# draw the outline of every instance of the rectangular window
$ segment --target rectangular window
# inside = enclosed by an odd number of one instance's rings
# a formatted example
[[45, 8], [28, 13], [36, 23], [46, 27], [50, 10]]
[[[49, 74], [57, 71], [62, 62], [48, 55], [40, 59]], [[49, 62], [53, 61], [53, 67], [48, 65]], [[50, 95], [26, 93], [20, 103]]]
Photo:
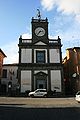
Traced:
[[37, 49], [36, 54], [36, 63], [45, 63], [45, 51], [38, 51]]
[[3, 69], [2, 76], [3, 78], [7, 78], [7, 69]]

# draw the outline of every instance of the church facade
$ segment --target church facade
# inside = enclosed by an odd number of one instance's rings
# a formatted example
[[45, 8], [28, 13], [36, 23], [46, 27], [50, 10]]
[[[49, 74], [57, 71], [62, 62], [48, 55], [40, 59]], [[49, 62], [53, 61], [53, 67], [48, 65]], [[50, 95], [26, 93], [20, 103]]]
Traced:
[[41, 89], [47, 89], [47, 91], [54, 91], [61, 93], [63, 92], [63, 72], [62, 61], [61, 42], [61, 38], [60, 40], [59, 35], [57, 39], [49, 39], [48, 34], [48, 19], [36, 18], [38, 19], [32, 18], [31, 24], [32, 26], [32, 39], [23, 39], [22, 36], [20, 36], [19, 41], [18, 48], [19, 46], [19, 57], [18, 74], [18, 79], [20, 86], [20, 92], [23, 93], [28, 90], [33, 91], [37, 89], [43, 88]]

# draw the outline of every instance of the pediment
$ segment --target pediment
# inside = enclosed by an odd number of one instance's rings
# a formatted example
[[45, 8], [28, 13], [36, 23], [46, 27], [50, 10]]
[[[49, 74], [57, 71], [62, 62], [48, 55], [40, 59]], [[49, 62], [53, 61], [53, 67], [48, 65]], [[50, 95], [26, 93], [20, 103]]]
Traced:
[[40, 41], [39, 41], [34, 45], [46, 45], [44, 42]]
[[39, 75], [37, 76], [42, 75], [44, 75], [42, 76], [47, 75], [46, 73], [39, 71], [41, 72], [39, 72], [34, 75]]

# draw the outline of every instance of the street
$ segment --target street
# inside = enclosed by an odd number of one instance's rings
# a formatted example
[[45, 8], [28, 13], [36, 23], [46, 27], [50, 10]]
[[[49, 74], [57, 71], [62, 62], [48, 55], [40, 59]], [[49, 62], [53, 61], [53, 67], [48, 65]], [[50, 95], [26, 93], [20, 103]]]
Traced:
[[0, 120], [80, 120], [80, 108], [73, 107], [72, 109], [72, 107], [68, 108], [26, 108], [16, 107], [12, 107], [0, 106]]
[[74, 98], [17, 98], [1, 97], [0, 100], [0, 120], [80, 120], [80, 104], [76, 102]]

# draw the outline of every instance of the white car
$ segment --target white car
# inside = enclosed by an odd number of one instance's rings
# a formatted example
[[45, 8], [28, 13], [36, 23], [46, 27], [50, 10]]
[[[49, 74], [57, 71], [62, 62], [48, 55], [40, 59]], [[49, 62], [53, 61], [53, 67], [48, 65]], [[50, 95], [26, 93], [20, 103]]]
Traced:
[[31, 97], [46, 97], [47, 96], [47, 92], [46, 89], [38, 89], [33, 92], [30, 92], [29, 95]]
[[75, 96], [76, 101], [80, 103], [80, 92], [79, 90], [76, 94], [76, 98]]

